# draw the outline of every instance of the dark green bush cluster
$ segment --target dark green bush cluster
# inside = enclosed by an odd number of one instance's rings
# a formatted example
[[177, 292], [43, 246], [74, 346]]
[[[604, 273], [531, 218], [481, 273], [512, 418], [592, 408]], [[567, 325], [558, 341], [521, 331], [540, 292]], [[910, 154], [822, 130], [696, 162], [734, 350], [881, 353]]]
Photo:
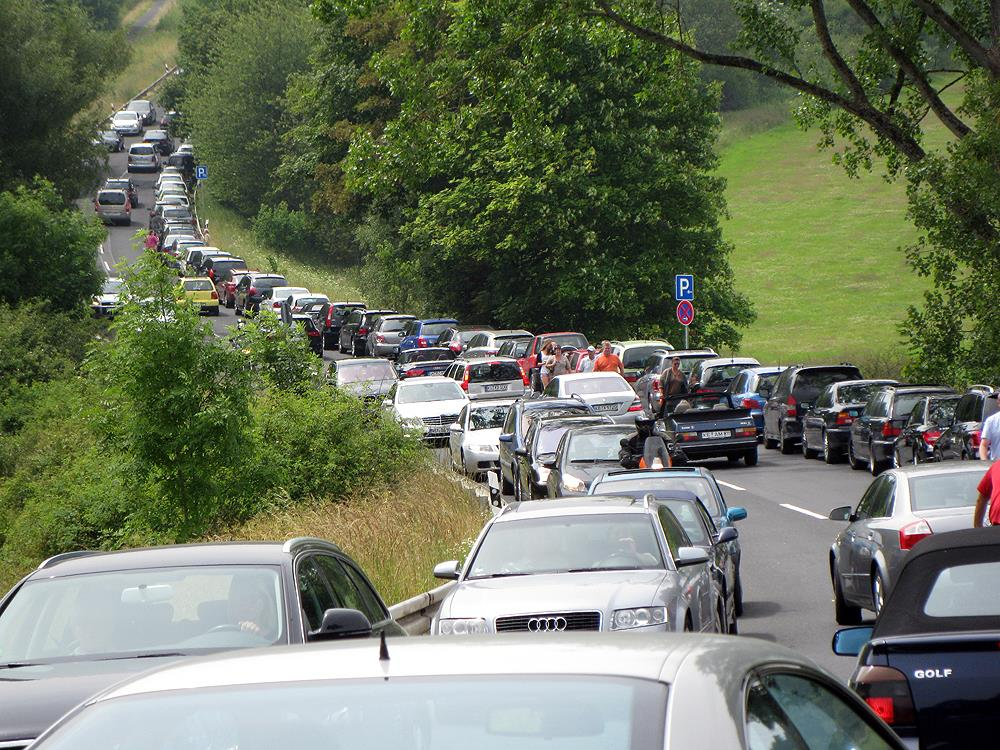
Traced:
[[309, 255], [317, 248], [317, 243], [314, 228], [305, 212], [291, 209], [284, 200], [274, 206], [262, 204], [255, 218], [252, 219], [251, 226], [255, 239], [264, 246], [301, 255]]

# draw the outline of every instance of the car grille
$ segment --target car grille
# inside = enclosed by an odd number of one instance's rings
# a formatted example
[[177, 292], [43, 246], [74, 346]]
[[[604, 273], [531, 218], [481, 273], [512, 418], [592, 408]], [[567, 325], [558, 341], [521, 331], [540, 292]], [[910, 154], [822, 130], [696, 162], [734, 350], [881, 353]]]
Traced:
[[457, 421], [459, 415], [456, 414], [452, 415], [445, 415], [429, 417], [422, 418], [423, 423], [428, 426], [447, 426]]
[[499, 617], [496, 621], [496, 632], [504, 632], [599, 631], [601, 623], [601, 612], [564, 612], [562, 613], [547, 613]]

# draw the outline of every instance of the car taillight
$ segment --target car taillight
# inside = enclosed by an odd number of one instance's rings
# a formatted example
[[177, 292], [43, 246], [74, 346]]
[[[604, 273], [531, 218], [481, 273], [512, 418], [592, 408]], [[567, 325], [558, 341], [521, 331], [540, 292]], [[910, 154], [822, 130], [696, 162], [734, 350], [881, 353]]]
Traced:
[[460, 340], [455, 342], [450, 342], [447, 347], [453, 351], [453, 352], [457, 353], [461, 353], [462, 347]]
[[933, 534], [933, 532], [928, 522], [922, 518], [906, 525], [899, 529], [899, 545], [902, 550], [908, 550], [921, 540]]
[[328, 310], [325, 323], [326, 327], [330, 327], [332, 324], [334, 309], [332, 305]]
[[384, 342], [385, 338], [383, 334], [376, 334], [376, 341], [380, 343]]
[[895, 437], [901, 433], [901, 428], [893, 425], [890, 420], [883, 424], [881, 431], [882, 436], [886, 438]]
[[888, 724], [895, 727], [913, 725], [916, 721], [913, 701], [905, 675], [894, 668], [882, 666], [864, 666], [859, 669], [854, 686], [857, 693], [878, 716]]
[[743, 428], [738, 428], [734, 431], [734, 435], [738, 437], [756, 437], [756, 427], [745, 427]]
[[793, 395], [789, 395], [787, 402], [786, 417], [797, 417], [797, 399]]
[[468, 391], [469, 385], [470, 376], [469, 369], [466, 367], [461, 385], [461, 388], [466, 391]]
[[213, 290], [211, 293], [211, 299], [213, 299], [217, 300], [219, 297], [217, 292]]
[[407, 370], [406, 373], [407, 376], [421, 376], [426, 374], [425, 370], [418, 368], [414, 368], [416, 369]]
[[306, 334], [310, 337], [316, 337], [320, 335], [320, 331], [317, 329], [309, 329]]
[[631, 383], [629, 384], [634, 383], [637, 381], [638, 377], [637, 375], [625, 375], [625, 378], [626, 382]]
[[367, 327], [359, 327], [357, 330], [357, 334], [360, 336], [364, 336], [368, 334], [368, 330]]
[[852, 424], [854, 420], [854, 418], [850, 413], [845, 411], [842, 411], [837, 414], [835, 424], [838, 426], [848, 426]]
[[530, 387], [530, 381], [529, 377], [527, 373], [522, 366], [519, 365], [523, 381], [524, 387]]
[[682, 433], [678, 435], [678, 436], [682, 442], [694, 441], [699, 439], [699, 435], [693, 432], [691, 433]]
[[257, 295], [257, 291], [255, 287], [251, 286], [248, 290], [248, 295], [252, 296], [256, 296]]
[[627, 409], [628, 412], [637, 412], [643, 410], [640, 402], [637, 397]]
[[934, 445], [941, 436], [942, 432], [938, 430], [926, 430], [923, 434], [923, 438], [926, 443], [930, 445]]
[[746, 398], [742, 400], [742, 408], [749, 409], [753, 409], [758, 408], [758, 403], [754, 399], [750, 398]]
[[970, 441], [973, 448], [978, 449], [981, 441], [981, 430], [976, 430], [971, 432], [970, 433]]
[[656, 379], [652, 381], [652, 390], [656, 392], [657, 392], [661, 391], [661, 387], [659, 379]]
[[427, 339], [420, 335], [417, 340], [417, 344], [418, 348], [424, 348], [428, 347], [428, 343]]

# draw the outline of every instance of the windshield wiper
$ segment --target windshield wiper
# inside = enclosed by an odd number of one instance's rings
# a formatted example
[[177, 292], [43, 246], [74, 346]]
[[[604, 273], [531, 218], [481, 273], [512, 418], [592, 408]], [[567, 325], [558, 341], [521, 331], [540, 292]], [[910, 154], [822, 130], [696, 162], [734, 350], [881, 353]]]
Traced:
[[524, 576], [531, 575], [531, 573], [523, 572], [500, 572], [477, 576], [471, 576], [469, 580], [474, 580], [498, 578]]
[[596, 458], [587, 458], [583, 459], [573, 459], [569, 462], [574, 464], [583, 463], [592, 464], [609, 462], [613, 463], [616, 459]]
[[135, 654], [123, 654], [101, 657], [94, 660], [101, 661], [136, 659], [156, 658], [163, 657], [182, 657], [188, 655], [178, 651], [162, 651], [160, 652], [151, 652]]

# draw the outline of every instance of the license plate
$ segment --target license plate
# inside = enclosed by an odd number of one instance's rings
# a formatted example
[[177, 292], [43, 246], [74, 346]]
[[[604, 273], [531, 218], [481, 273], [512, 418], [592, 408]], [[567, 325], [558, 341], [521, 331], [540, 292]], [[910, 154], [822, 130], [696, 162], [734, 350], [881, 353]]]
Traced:
[[702, 439], [717, 439], [728, 438], [732, 436], [732, 432], [727, 430], [722, 431], [713, 431], [705, 432], [701, 433]]
[[427, 435], [436, 435], [445, 434], [449, 432], [448, 427], [442, 426], [430, 426], [427, 430]]
[[619, 405], [615, 404], [598, 404], [593, 406], [594, 411], [601, 412], [606, 412], [617, 411]]
[[508, 385], [502, 384], [500, 385], [487, 385], [483, 388], [485, 392], [492, 392], [505, 391], [508, 389]]

